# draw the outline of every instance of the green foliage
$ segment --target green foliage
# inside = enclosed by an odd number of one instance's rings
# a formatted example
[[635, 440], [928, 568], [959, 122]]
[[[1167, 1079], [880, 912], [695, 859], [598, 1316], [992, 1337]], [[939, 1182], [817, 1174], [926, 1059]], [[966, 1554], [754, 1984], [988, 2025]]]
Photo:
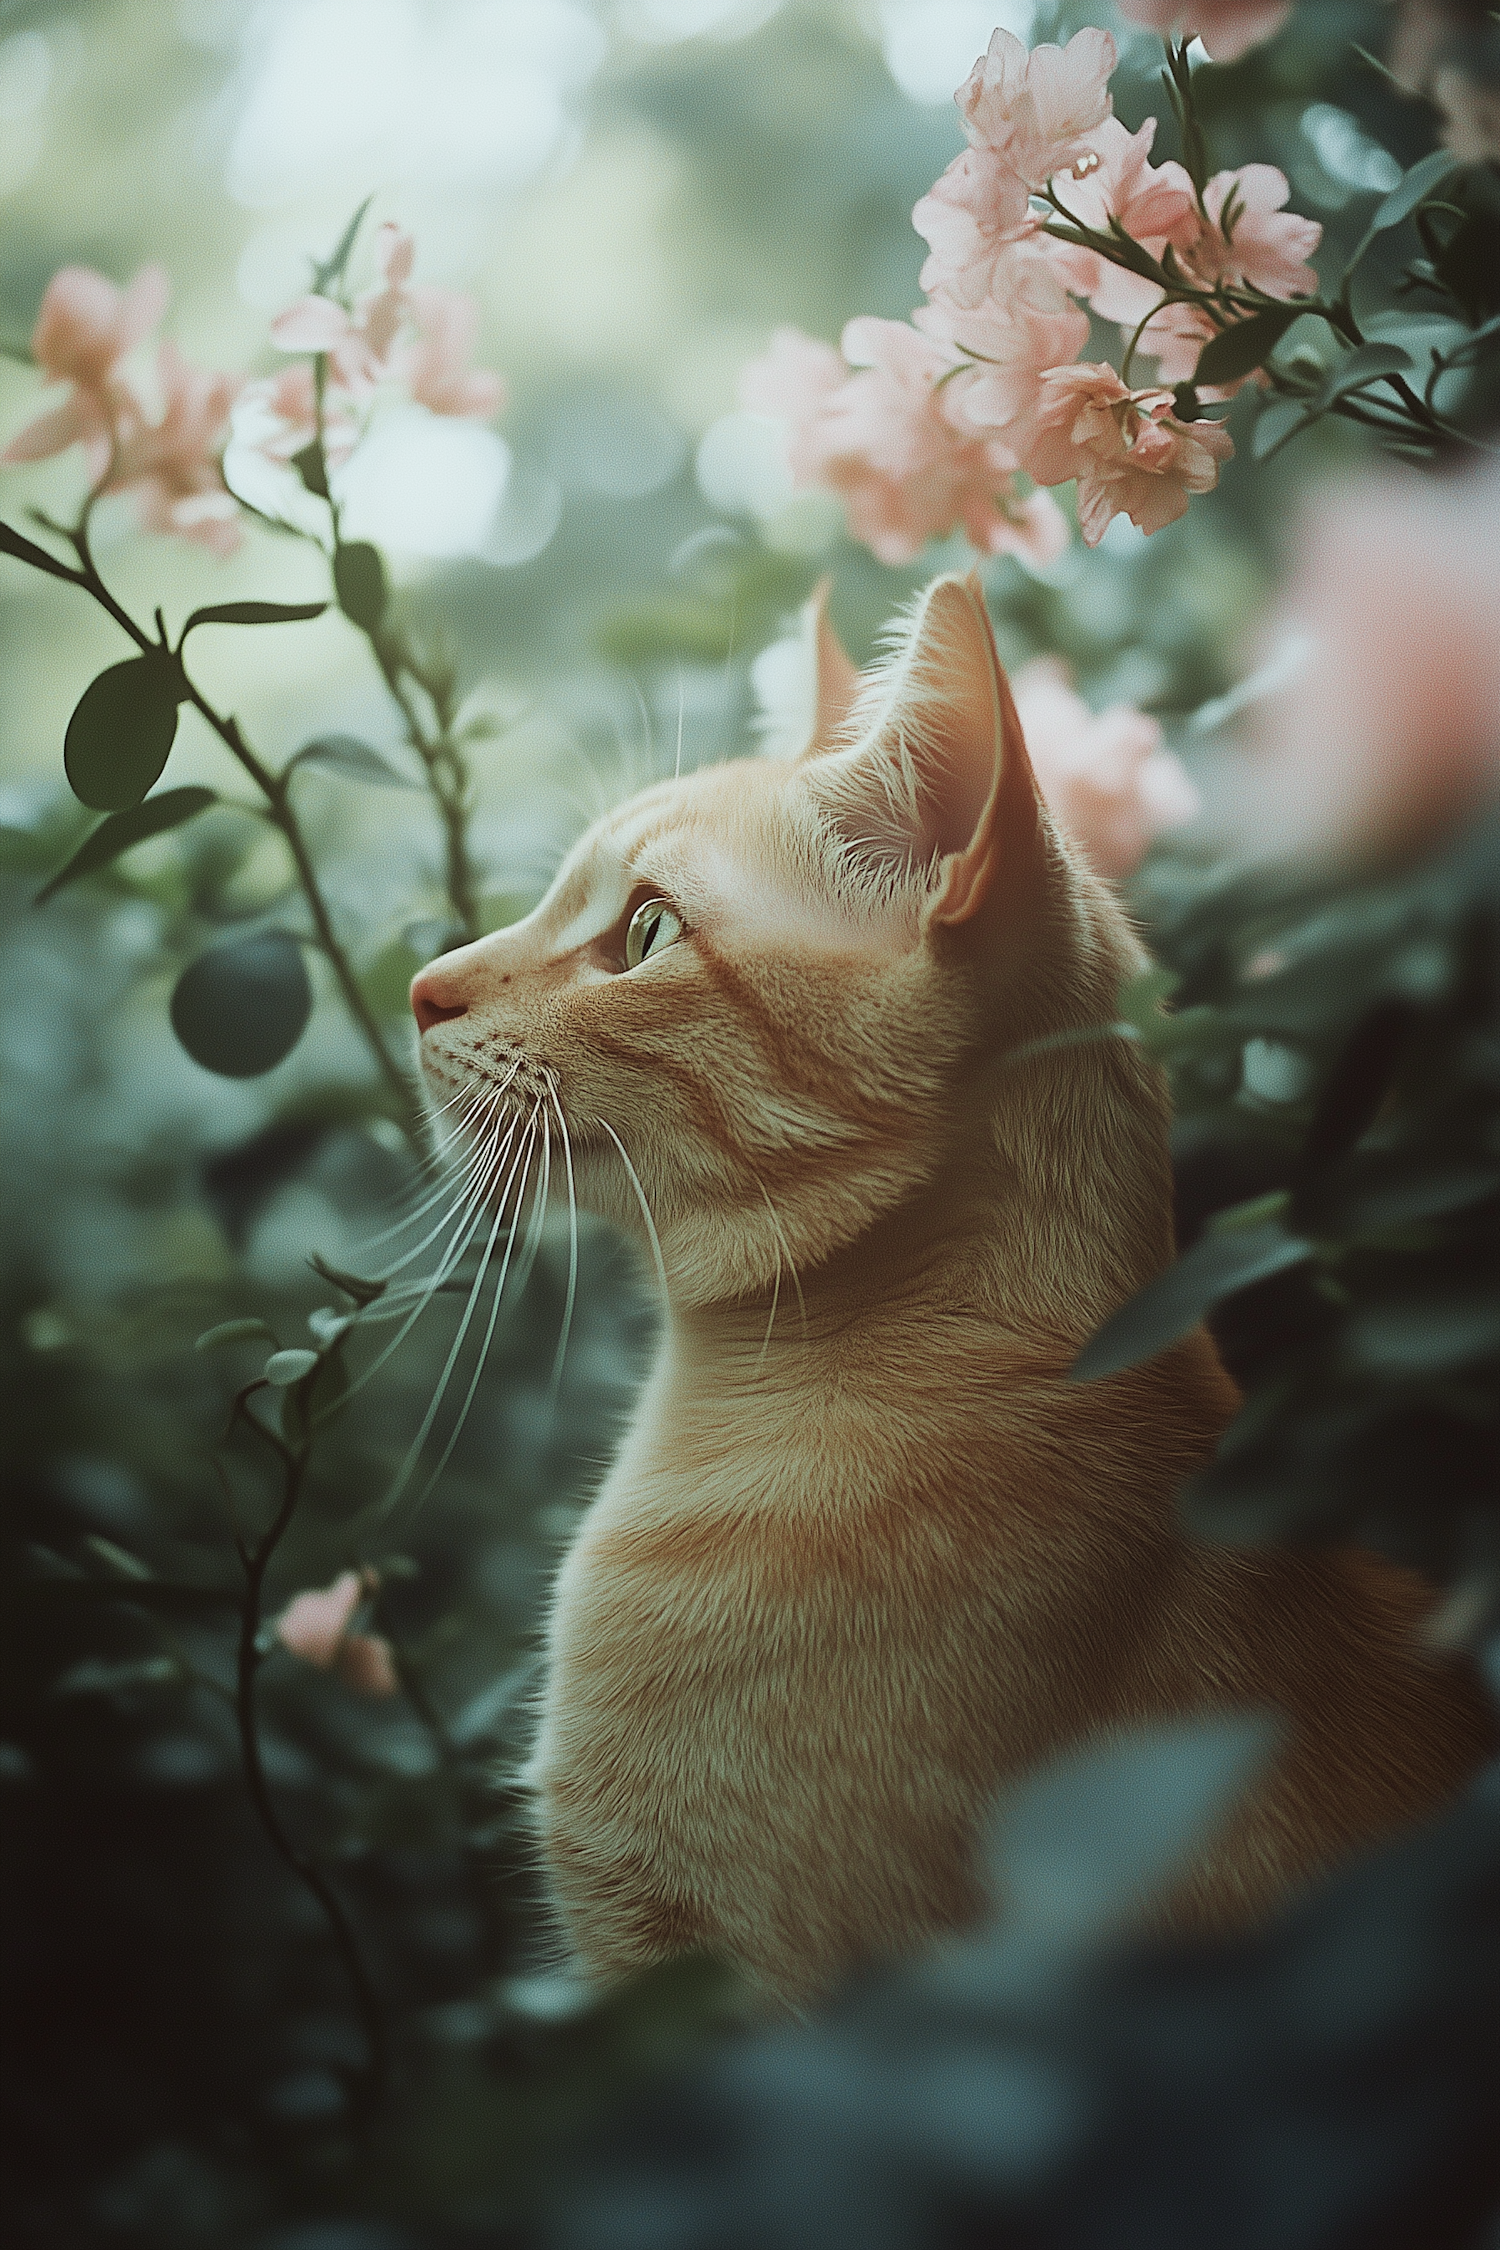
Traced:
[[64, 764], [69, 784], [80, 801], [96, 811], [123, 812], [138, 806], [161, 776], [173, 746], [184, 689], [180, 667], [166, 651], [152, 651], [110, 666], [86, 688], [68, 724], [64, 747]]
[[366, 541], [339, 545], [334, 557], [333, 574], [338, 602], [345, 615], [362, 630], [373, 635], [380, 630], [388, 605], [389, 593], [384, 564], [377, 549]]
[[176, 983], [171, 1002], [171, 1023], [184, 1048], [203, 1068], [232, 1079], [260, 1076], [280, 1064], [300, 1040], [312, 1010], [312, 993], [300, 942], [284, 930], [273, 929], [211, 947], [187, 968]]
[[177, 827], [218, 801], [215, 791], [199, 786], [184, 786], [146, 800], [127, 811], [112, 814], [97, 827], [37, 895], [36, 904], [41, 905], [68, 884], [107, 865], [137, 843]]

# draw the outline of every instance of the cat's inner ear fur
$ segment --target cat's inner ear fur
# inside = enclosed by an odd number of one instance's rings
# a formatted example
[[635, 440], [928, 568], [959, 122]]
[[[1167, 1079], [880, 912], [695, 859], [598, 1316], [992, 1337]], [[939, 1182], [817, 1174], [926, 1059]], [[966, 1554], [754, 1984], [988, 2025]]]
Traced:
[[804, 760], [820, 757], [848, 738], [847, 727], [861, 688], [860, 675], [842, 645], [828, 615], [828, 599], [831, 581], [825, 577], [816, 587], [803, 612], [803, 631], [809, 643], [814, 680], [812, 733], [800, 756]]
[[1035, 827], [1035, 786], [977, 576], [939, 579], [930, 587], [899, 632], [888, 661], [865, 681], [846, 726], [852, 745], [821, 758], [809, 774], [809, 785], [839, 839], [843, 875], [864, 906], [922, 903], [925, 919], [957, 925], [976, 916], [994, 888], [1000, 858], [1011, 841], [1006, 826]]

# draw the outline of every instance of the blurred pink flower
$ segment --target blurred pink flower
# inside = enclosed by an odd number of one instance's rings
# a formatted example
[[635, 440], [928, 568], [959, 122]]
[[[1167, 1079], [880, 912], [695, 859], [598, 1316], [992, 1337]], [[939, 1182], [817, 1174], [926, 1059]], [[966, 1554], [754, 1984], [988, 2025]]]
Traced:
[[277, 1636], [290, 1653], [309, 1664], [325, 1669], [333, 1665], [366, 1589], [360, 1572], [346, 1569], [325, 1589], [305, 1591], [294, 1597], [276, 1624]]
[[1200, 38], [1211, 59], [1222, 62], [1234, 60], [1255, 45], [1274, 36], [1291, 12], [1292, 0], [1196, 0], [1186, 8], [1177, 0], [1118, 0], [1123, 14], [1129, 19], [1167, 34], [1175, 29], [1190, 29]]
[[800, 487], [822, 483], [826, 447], [821, 431], [822, 410], [849, 379], [850, 369], [834, 346], [808, 336], [790, 325], [775, 329], [768, 350], [742, 370], [739, 389], [742, 402], [749, 410], [780, 418], [789, 426], [788, 461], [795, 483]]
[[[1067, 212], [1088, 228], [1105, 233], [1114, 218], [1134, 240], [1159, 260], [1169, 241], [1178, 253], [1189, 247], [1203, 227], [1190, 177], [1174, 160], [1155, 168], [1148, 160], [1158, 121], [1150, 117], [1133, 136], [1111, 115], [1089, 137], [1088, 147], [1068, 177], [1055, 181], [1055, 191]], [[1162, 295], [1154, 283], [1086, 249], [1049, 239], [1047, 247], [1055, 268], [1073, 292], [1088, 299], [1099, 316], [1132, 328]]]
[[1029, 51], [1012, 33], [999, 28], [955, 97], [970, 144], [994, 151], [1027, 188], [1038, 188], [1054, 175], [1069, 168], [1084, 150], [1087, 137], [1112, 110], [1107, 84], [1118, 55], [1110, 34], [1089, 27], [1077, 33], [1063, 49], [1048, 43]]
[[917, 326], [955, 357], [959, 351], [974, 356], [969, 372], [951, 383], [944, 410], [956, 424], [1003, 435], [1018, 460], [1023, 456], [1034, 428], [1042, 375], [1049, 369], [1073, 361], [1088, 337], [1088, 319], [1065, 290], [1044, 250], [1029, 244], [1015, 244], [996, 269], [994, 293], [969, 310], [940, 295], [913, 317]]
[[156, 326], [165, 310], [171, 285], [162, 267], [144, 267], [123, 291], [100, 273], [72, 265], [58, 270], [45, 289], [31, 341], [34, 360], [48, 379], [72, 385], [68, 398], [23, 429], [4, 451], [5, 462], [22, 462], [50, 457], [79, 442], [88, 446], [90, 473], [96, 479], [105, 469], [116, 433], [142, 418], [140, 402], [119, 375], [119, 364]]
[[376, 1572], [345, 1570], [326, 1588], [305, 1591], [295, 1596], [276, 1624], [276, 1635], [291, 1654], [318, 1669], [335, 1669], [345, 1684], [360, 1694], [384, 1697], [398, 1692], [400, 1682], [390, 1644], [381, 1637], [349, 1630], [362, 1600], [379, 1586]]
[[461, 418], [487, 418], [500, 411], [507, 393], [502, 378], [488, 370], [472, 368], [471, 362], [479, 324], [479, 309], [473, 297], [445, 289], [422, 286], [407, 293], [417, 336], [400, 367], [414, 400], [436, 414]]
[[121, 436], [108, 488], [137, 490], [143, 522], [148, 529], [191, 537], [222, 555], [235, 551], [242, 536], [238, 507], [224, 484], [219, 462], [231, 408], [242, 386], [240, 378], [191, 367], [170, 342], [161, 346], [158, 365], [165, 410], [159, 422], [138, 427]]
[[1200, 806], [1199, 794], [1176, 756], [1162, 747], [1160, 723], [1130, 706], [1118, 704], [1096, 715], [1073, 690], [1067, 667], [1055, 658], [1038, 658], [1014, 675], [1011, 683], [1033, 767], [1047, 804], [1064, 832], [1082, 848], [1096, 871], [1117, 879], [1134, 872], [1157, 835], [1194, 817]]
[[1500, 470], [1488, 466], [1443, 480], [1394, 473], [1318, 495], [1304, 516], [1297, 543], [1298, 559], [1274, 629], [1280, 640], [1293, 633], [1311, 643], [1305, 669], [1292, 686], [1259, 707], [1246, 825], [1272, 847], [1366, 856], [1417, 848], [1500, 788]]
[[369, 1697], [384, 1698], [399, 1693], [401, 1684], [390, 1643], [381, 1636], [352, 1632], [343, 1639], [335, 1659], [335, 1667], [344, 1684], [355, 1692]]
[[1115, 514], [1124, 512], [1148, 534], [1185, 513], [1188, 495], [1212, 489], [1221, 464], [1235, 451], [1227, 431], [1209, 420], [1186, 425], [1174, 418], [1172, 393], [1158, 390], [1131, 391], [1107, 362], [1052, 368], [1041, 377], [1036, 432], [1022, 463], [1039, 484], [1055, 485], [1076, 477], [1080, 526], [1086, 545], [1095, 546]]
[[[416, 250], [413, 236], [388, 221], [377, 230], [375, 247], [383, 285], [361, 297], [352, 311], [320, 294], [308, 294], [278, 315], [271, 325], [272, 341], [284, 352], [327, 355], [330, 385], [357, 400], [388, 375], [405, 381], [414, 399], [436, 414], [467, 418], [492, 416], [504, 402], [505, 388], [498, 375], [469, 366], [478, 327], [478, 308], [472, 298], [443, 288], [411, 286]], [[404, 330], [414, 333], [398, 351]], [[311, 435], [311, 412], [305, 418]]]

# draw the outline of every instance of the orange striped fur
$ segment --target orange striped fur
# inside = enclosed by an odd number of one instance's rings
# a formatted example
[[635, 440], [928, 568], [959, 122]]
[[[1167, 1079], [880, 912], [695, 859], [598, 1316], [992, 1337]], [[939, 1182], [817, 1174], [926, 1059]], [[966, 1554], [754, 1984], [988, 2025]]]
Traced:
[[[573, 1139], [581, 1201], [646, 1239], [628, 1156], [658, 1232], [666, 1298], [659, 1356], [620, 1451], [559, 1573], [548, 1626], [545, 1688], [530, 1772], [555, 1897], [577, 1957], [600, 1980], [693, 1948], [730, 1956], [781, 2003], [803, 2006], [862, 1957], [909, 1950], [976, 1913], [975, 1835], [1006, 1780], [1078, 1740], [1154, 1716], [1270, 1703], [1290, 1721], [1281, 1762], [1169, 1907], [1174, 1919], [1224, 1925], [1262, 1911], [1302, 1878], [1437, 1806], [1482, 1756], [1489, 1722], [1470, 1674], [1416, 1644], [1424, 1592], [1399, 1572], [1351, 1553], [1245, 1554], [1189, 1545], [1174, 1527], [1174, 1495], [1233, 1413], [1235, 1393], [1202, 1332], [1144, 1367], [1080, 1388], [1064, 1374], [1084, 1338], [1173, 1256], [1165, 1092], [1153, 1065], [1122, 1041], [1035, 1044], [1115, 1017], [1118, 987], [1145, 959], [1115, 896], [1069, 852], [1041, 806], [977, 584], [945, 578], [927, 591], [890, 662], [858, 687], [827, 632], [817, 730], [800, 760], [750, 759], [652, 787], [588, 832], [527, 920], [436, 962], [413, 987], [435, 1099], [519, 1066], [506, 1099], [526, 1111], [553, 1086]], [[627, 970], [624, 933], [635, 905], [668, 899], [686, 927], [680, 941]]]

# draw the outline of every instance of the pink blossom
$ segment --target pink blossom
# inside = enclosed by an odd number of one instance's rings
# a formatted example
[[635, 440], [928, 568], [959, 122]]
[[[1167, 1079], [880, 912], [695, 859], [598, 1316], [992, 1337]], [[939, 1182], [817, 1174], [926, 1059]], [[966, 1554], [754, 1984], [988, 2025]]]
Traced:
[[168, 301], [169, 281], [160, 266], [143, 267], [124, 291], [93, 270], [70, 265], [54, 274], [44, 293], [31, 341], [33, 358], [48, 379], [72, 385], [68, 399], [23, 429], [4, 451], [7, 463], [48, 458], [79, 442], [88, 446], [91, 474], [97, 479], [107, 464], [116, 430], [141, 416], [140, 403], [119, 375], [119, 364], [159, 322]]
[[931, 249], [920, 276], [921, 288], [930, 294], [940, 292], [965, 305], [977, 304], [996, 290], [995, 274], [1010, 247], [1039, 223], [1030, 216], [1028, 189], [1001, 157], [988, 148], [966, 148], [913, 209], [912, 224]]
[[[271, 325], [272, 340], [282, 351], [326, 355], [331, 386], [356, 400], [389, 375], [405, 380], [414, 399], [432, 412], [454, 417], [486, 417], [498, 411], [506, 396], [499, 376], [469, 365], [478, 330], [478, 308], [471, 297], [445, 289], [410, 285], [415, 261], [415, 238], [389, 221], [376, 230], [376, 254], [383, 284], [360, 298], [352, 311], [321, 294], [308, 294], [278, 315]], [[397, 348], [404, 331], [414, 339]]]
[[1162, 747], [1160, 723], [1130, 706], [1118, 704], [1096, 715], [1073, 690], [1066, 666], [1054, 658], [1038, 658], [1013, 675], [1012, 686], [1032, 765], [1047, 804], [1065, 833], [1082, 848], [1097, 872], [1118, 879], [1135, 871], [1156, 835], [1195, 817], [1201, 800], [1179, 759]]
[[1112, 102], [1106, 86], [1118, 55], [1110, 34], [1090, 27], [1077, 33], [1064, 49], [1048, 43], [1029, 51], [1013, 34], [999, 28], [955, 97], [970, 144], [995, 151], [1024, 185], [1034, 189], [1072, 165], [1085, 148], [1087, 136], [1111, 113]]
[[1318, 276], [1307, 261], [1321, 242], [1320, 224], [1283, 210], [1291, 190], [1285, 175], [1273, 166], [1253, 164], [1214, 175], [1204, 190], [1204, 207], [1210, 224], [1188, 250], [1192, 271], [1206, 279], [1249, 283], [1269, 295], [1284, 299], [1317, 292]]
[[381, 1636], [350, 1632], [341, 1642], [334, 1661], [340, 1678], [354, 1692], [374, 1698], [389, 1697], [399, 1692], [401, 1683], [390, 1643]]
[[[311, 362], [302, 359], [282, 369], [276, 376], [247, 386], [242, 395], [245, 405], [262, 410], [252, 442], [272, 460], [284, 462], [305, 449], [318, 434], [314, 376]], [[323, 422], [324, 458], [333, 466], [348, 458], [359, 438], [359, 426], [352, 413], [349, 395], [334, 386], [325, 391]]]
[[823, 409], [849, 379], [849, 368], [837, 349], [786, 325], [775, 330], [768, 351], [743, 369], [740, 381], [740, 397], [748, 409], [782, 419], [789, 426], [788, 461], [796, 485], [803, 487], [821, 484], [826, 447], [822, 432]]
[[1356, 857], [1417, 849], [1500, 789], [1500, 470], [1489, 465], [1441, 480], [1394, 472], [1316, 495], [1299, 526], [1294, 572], [1272, 632], [1280, 642], [1292, 633], [1311, 644], [1306, 668], [1291, 686], [1261, 706], [1253, 761], [1247, 768], [1246, 826], [1276, 850], [1333, 851]]
[[333, 1666], [366, 1589], [360, 1572], [346, 1569], [325, 1589], [305, 1591], [295, 1596], [277, 1622], [276, 1632], [283, 1645], [300, 1660], [324, 1670]]
[[[1190, 177], [1174, 160], [1155, 168], [1148, 160], [1158, 121], [1150, 117], [1133, 136], [1111, 115], [1089, 137], [1089, 142], [1070, 175], [1055, 182], [1054, 191], [1068, 214], [1093, 231], [1108, 232], [1112, 218], [1151, 256], [1160, 259], [1169, 242], [1180, 255], [1195, 239], [1203, 227]], [[1073, 292], [1088, 299], [1099, 316], [1132, 329], [1162, 296], [1156, 284], [1087, 249], [1049, 239], [1047, 246], [1056, 270]]]
[[401, 368], [414, 400], [436, 414], [462, 418], [487, 418], [498, 412], [505, 402], [505, 387], [498, 374], [470, 366], [480, 318], [477, 303], [464, 293], [426, 286], [407, 293], [418, 334]]
[[1114, 515], [1124, 512], [1148, 534], [1184, 514], [1189, 494], [1210, 490], [1217, 481], [1219, 464], [1233, 455], [1228, 431], [1208, 420], [1185, 425], [1172, 415], [1172, 393], [1158, 390], [1131, 391], [1107, 362], [1053, 368], [1042, 375], [1035, 433], [1023, 464], [1039, 484], [1055, 485], [1076, 477], [1080, 526], [1086, 545], [1096, 546]]
[[1043, 372], [1074, 359], [1088, 337], [1088, 320], [1062, 286], [1047, 254], [1030, 244], [1016, 244], [996, 269], [996, 291], [971, 310], [958, 307], [941, 295], [914, 316], [920, 329], [953, 354], [973, 355], [970, 371], [950, 388], [945, 410], [955, 423], [1002, 434], [1018, 459], [1023, 455], [1033, 429]]
[[1189, 29], [1198, 36], [1213, 61], [1230, 62], [1276, 33], [1291, 12], [1291, 0], [1194, 0], [1194, 4], [1184, 8], [1178, 0], [1118, 0], [1123, 14], [1132, 20], [1166, 34], [1176, 29]]
[[171, 343], [165, 343], [159, 355], [159, 374], [164, 401], [163, 417], [155, 424], [142, 424], [120, 436], [109, 489], [136, 489], [146, 528], [190, 537], [223, 555], [234, 551], [242, 538], [238, 508], [223, 483], [219, 460], [232, 405], [241, 387], [241, 378], [191, 367]]

